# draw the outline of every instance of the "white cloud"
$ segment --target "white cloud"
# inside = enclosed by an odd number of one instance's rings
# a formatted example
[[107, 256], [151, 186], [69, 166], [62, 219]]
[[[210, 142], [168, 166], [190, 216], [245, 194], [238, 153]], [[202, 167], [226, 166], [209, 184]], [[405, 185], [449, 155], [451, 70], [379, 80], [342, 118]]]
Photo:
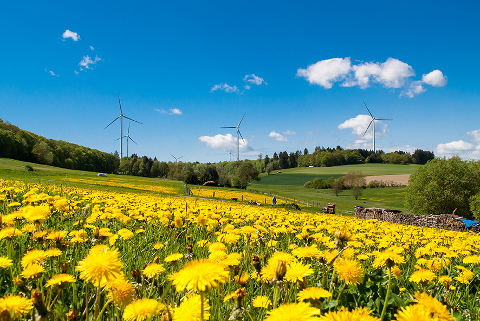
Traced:
[[59, 76], [57, 75], [52, 71], [47, 70], [47, 68], [45, 68], [45, 72], [46, 72], [53, 76]]
[[408, 91], [402, 92], [400, 96], [405, 95], [411, 98], [427, 90], [422, 85], [427, 84], [437, 87], [446, 86], [447, 79], [440, 70], [435, 70], [429, 73], [423, 75], [421, 80], [413, 81], [409, 81], [409, 78], [415, 76], [415, 71], [410, 65], [397, 59], [389, 57], [385, 62], [362, 62], [356, 65], [352, 65], [349, 57], [346, 58], [335, 58], [318, 61], [317, 63], [310, 65], [305, 69], [298, 69], [296, 76], [303, 77], [311, 84], [316, 84], [327, 89], [332, 88], [334, 82], [342, 82], [339, 86], [348, 87], [358, 86], [362, 89], [369, 88], [372, 82], [380, 84], [386, 88], [400, 88], [405, 86], [405, 83], [410, 83]]
[[351, 86], [356, 84], [363, 89], [369, 87], [370, 80], [374, 81], [381, 84], [387, 88], [399, 88], [403, 86], [406, 78], [416, 75], [412, 67], [405, 63], [395, 58], [388, 58], [386, 62], [382, 63], [368, 62], [353, 66], [354, 75], [355, 81], [350, 84], [345, 84], [345, 86]]
[[174, 108], [172, 109], [170, 109], [170, 114], [181, 115], [182, 115], [182, 111], [180, 109]]
[[74, 41], [78, 41], [80, 38], [80, 36], [75, 32], [73, 32], [67, 29], [62, 35], [63, 38], [65, 39], [70, 38], [74, 40]]
[[[352, 135], [356, 135], [363, 138], [360, 140], [369, 139], [373, 139], [373, 124], [371, 124], [367, 132], [365, 133], [366, 130], [372, 120], [371, 116], [367, 115], [359, 115], [354, 118], [350, 118], [343, 123], [338, 126], [339, 130], [351, 128], [352, 130]], [[375, 123], [375, 134], [376, 138], [385, 137], [387, 132], [388, 128], [387, 124], [381, 122], [378, 119]]]
[[480, 128], [479, 130], [469, 131], [468, 130], [467, 135], [471, 136], [474, 142], [479, 143], [480, 143]]
[[409, 90], [405, 93], [403, 93], [399, 96], [405, 95], [404, 94], [408, 96], [409, 98], [413, 98], [414, 96], [422, 93], [426, 91], [426, 90], [423, 86], [423, 82], [421, 81], [413, 81], [410, 85], [410, 86]]
[[440, 70], [435, 70], [427, 74], [423, 74], [422, 79], [423, 82], [432, 86], [437, 87], [442, 87], [446, 85], [447, 81], [447, 79]]
[[160, 113], [161, 114], [165, 114], [168, 112], [163, 109], [154, 108], [154, 110]]
[[465, 142], [462, 140], [458, 140], [460, 141], [455, 141], [448, 143], [442, 144], [438, 144], [435, 150], [436, 153], [441, 155], [452, 154], [465, 154], [465, 152], [471, 151], [475, 150], [475, 145], [471, 144], [472, 143]]
[[94, 48], [93, 46], [92, 46], [89, 47], [93, 52]]
[[277, 133], [274, 131], [272, 131], [268, 136], [273, 138], [277, 141], [284, 142], [288, 142], [288, 139], [282, 135], [278, 133]]
[[80, 72], [81, 71], [85, 69], [94, 69], [90, 66], [92, 65], [96, 65], [97, 62], [102, 61], [100, 60], [102, 59], [97, 56], [96, 55], [94, 60], [93, 60], [87, 55], [88, 56], [83, 56], [82, 59], [79, 64], [80, 68]]
[[[251, 75], [246, 75], [243, 80], [246, 82], [251, 83], [257, 85], [261, 85], [263, 82], [266, 86], [267, 85], [269, 84], [265, 82], [264, 79], [259, 77], [254, 74], [249, 74]], [[250, 86], [246, 85], [245, 87], [249, 86], [248, 87], [247, 89], [251, 89], [250, 88]]]
[[287, 130], [282, 133], [284, 135], [296, 135], [296, 132], [291, 130]]
[[328, 89], [332, 88], [334, 82], [339, 81], [345, 78], [351, 69], [351, 65], [350, 58], [348, 57], [344, 59], [342, 58], [335, 58], [319, 61], [316, 63], [308, 66], [307, 69], [298, 69], [296, 76], [306, 78], [310, 84], [316, 84]]
[[[210, 136], [203, 136], [199, 137], [199, 140], [207, 144], [207, 147], [214, 149], [232, 150], [237, 148], [237, 138], [229, 134], [224, 135], [218, 134], [212, 137]], [[248, 141], [244, 139], [239, 139], [239, 148], [242, 152], [250, 149], [248, 145]]]
[[212, 87], [210, 91], [211, 92], [213, 92], [217, 90], [222, 90], [226, 92], [227, 93], [239, 93], [239, 89], [235, 86], [232, 87], [225, 83], [221, 84], [217, 84]]

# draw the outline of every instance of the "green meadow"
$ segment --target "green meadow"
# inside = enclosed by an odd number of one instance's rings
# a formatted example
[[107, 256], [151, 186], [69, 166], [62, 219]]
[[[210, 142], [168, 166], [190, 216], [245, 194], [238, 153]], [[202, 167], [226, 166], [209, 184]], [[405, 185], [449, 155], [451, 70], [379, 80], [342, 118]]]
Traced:
[[[352, 215], [355, 206], [378, 207], [399, 210], [409, 213], [404, 206], [405, 187], [391, 187], [362, 190], [362, 196], [356, 201], [349, 190], [344, 190], [337, 196], [329, 189], [307, 189], [303, 187], [306, 181], [319, 177], [325, 180], [332, 176], [336, 178], [346, 174], [351, 171], [358, 171], [367, 176], [379, 175], [410, 174], [414, 173], [420, 166], [416, 165], [365, 164], [359, 165], [348, 165], [332, 167], [312, 168], [296, 168], [283, 170], [279, 173], [274, 172], [270, 175], [262, 174], [259, 182], [254, 181], [248, 186], [247, 191], [254, 191], [272, 194], [279, 198], [283, 198], [290, 202], [294, 202], [311, 212], [319, 211], [329, 202], [335, 203], [337, 214]], [[184, 194], [184, 182], [178, 181], [132, 176], [109, 174], [107, 178], [97, 176], [96, 172], [79, 171], [8, 159], [0, 158], [0, 178], [20, 180], [28, 182], [50, 182], [73, 186], [86, 187], [111, 191], [132, 191], [146, 193], [154, 193], [154, 191], [146, 191], [144, 186], [173, 188], [180, 195]], [[212, 189], [212, 195], [214, 191], [225, 189], [221, 187], [202, 187], [202, 189]], [[27, 171], [26, 165], [31, 165], [34, 171]], [[271, 203], [271, 196], [266, 194], [267, 203]], [[105, 187], [105, 181], [113, 183]], [[191, 189], [196, 187], [188, 185]]]

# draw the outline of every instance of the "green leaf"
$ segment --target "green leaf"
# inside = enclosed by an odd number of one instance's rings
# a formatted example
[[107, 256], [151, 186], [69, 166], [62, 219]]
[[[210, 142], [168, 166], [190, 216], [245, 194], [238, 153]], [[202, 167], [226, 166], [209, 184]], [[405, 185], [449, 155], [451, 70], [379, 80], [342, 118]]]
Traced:
[[338, 303], [336, 300], [332, 300], [323, 305], [323, 308], [326, 309], [335, 307], [339, 304]]
[[405, 304], [402, 298], [395, 294], [396, 293], [391, 293], [391, 299], [392, 297], [396, 305], [400, 307], [404, 307], [405, 305]]

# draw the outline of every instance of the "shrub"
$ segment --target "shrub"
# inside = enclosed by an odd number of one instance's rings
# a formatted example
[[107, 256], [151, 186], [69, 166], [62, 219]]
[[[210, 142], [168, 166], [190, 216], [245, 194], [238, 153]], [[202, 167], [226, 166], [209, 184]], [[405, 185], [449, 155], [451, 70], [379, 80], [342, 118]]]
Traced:
[[470, 199], [473, 195], [477, 194], [480, 188], [480, 177], [472, 164], [462, 160], [458, 157], [453, 157], [448, 160], [444, 158], [437, 158], [428, 162], [427, 164], [419, 168], [409, 179], [409, 184], [406, 189], [405, 206], [417, 214], [433, 214], [452, 213], [456, 209], [456, 214], [468, 218], [472, 217], [469, 203]]

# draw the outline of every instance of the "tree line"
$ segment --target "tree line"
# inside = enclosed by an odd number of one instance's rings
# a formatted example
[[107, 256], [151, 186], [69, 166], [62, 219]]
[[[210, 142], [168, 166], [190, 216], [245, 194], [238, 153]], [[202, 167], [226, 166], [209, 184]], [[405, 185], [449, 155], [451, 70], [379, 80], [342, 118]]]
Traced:
[[398, 151], [387, 153], [381, 150], [374, 153], [373, 151], [364, 149], [344, 149], [339, 146], [335, 148], [317, 146], [311, 155], [305, 147], [303, 154], [300, 150], [288, 153], [285, 151], [273, 154], [271, 159], [267, 154], [264, 158], [262, 154], [259, 155], [259, 162], [258, 166], [260, 171], [269, 173], [275, 170], [299, 167], [326, 167], [355, 164], [370, 163], [401, 164], [425, 164], [430, 160], [435, 158], [434, 152], [418, 149], [412, 154], [402, 151]]
[[117, 171], [120, 161], [117, 155], [107, 153], [59, 140], [49, 139], [21, 129], [14, 125], [4, 121], [0, 117], [0, 157], [5, 158], [9, 158], [23, 161], [48, 165], [65, 168], [108, 173], [114, 173]]
[[9, 158], [30, 162], [44, 164], [63, 168], [148, 177], [181, 180], [189, 184], [203, 184], [207, 182], [221, 186], [229, 186], [245, 188], [249, 181], [258, 179], [258, 174], [275, 170], [299, 167], [308, 167], [335, 166], [351, 164], [372, 163], [407, 164], [424, 164], [429, 160], [435, 158], [433, 152], [425, 151], [418, 149], [412, 154], [398, 150], [389, 154], [382, 151], [375, 152], [361, 149], [348, 150], [338, 146], [334, 148], [315, 147], [314, 153], [309, 153], [306, 147], [303, 151], [290, 152], [284, 151], [273, 154], [272, 159], [267, 155], [260, 154], [257, 160], [247, 160], [231, 162], [210, 163], [168, 162], [162, 161], [145, 156], [141, 157], [134, 155], [120, 159], [118, 153], [107, 153], [59, 140], [49, 139], [21, 129], [16, 126], [4, 121], [0, 118], [0, 157]]

